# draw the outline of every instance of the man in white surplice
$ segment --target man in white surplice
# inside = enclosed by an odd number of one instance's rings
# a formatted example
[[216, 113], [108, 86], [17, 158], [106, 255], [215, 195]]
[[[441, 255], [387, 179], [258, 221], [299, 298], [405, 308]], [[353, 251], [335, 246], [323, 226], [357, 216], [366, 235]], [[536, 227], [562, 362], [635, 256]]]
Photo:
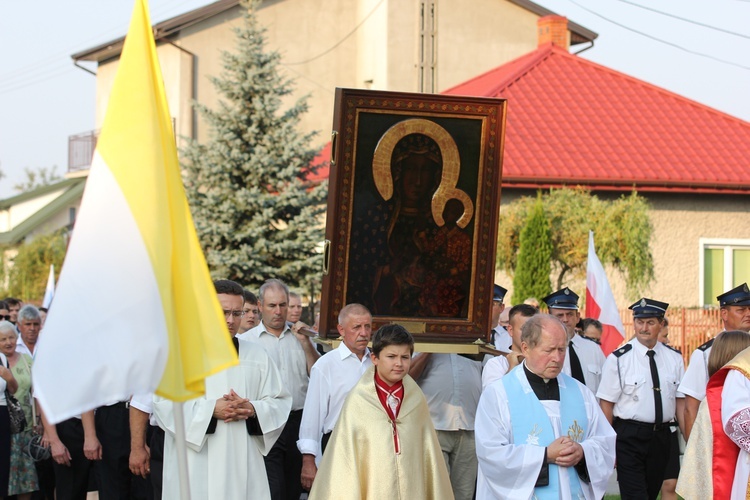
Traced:
[[[214, 283], [240, 363], [206, 379], [206, 395], [186, 402], [184, 406], [190, 488], [192, 497], [198, 499], [262, 499], [271, 498], [263, 458], [271, 448], [282, 431], [291, 408], [291, 397], [282, 385], [278, 369], [261, 346], [235, 338], [243, 312], [243, 290], [237, 283], [227, 280], [219, 280]], [[154, 397], [154, 411], [160, 426], [166, 431], [164, 457], [163, 486], [163, 498], [180, 498], [174, 435], [175, 431], [171, 401]]]
[[566, 330], [560, 321], [553, 316], [542, 314], [529, 319], [522, 328], [521, 347], [526, 360], [501, 379], [490, 384], [481, 395], [476, 417], [476, 448], [479, 465], [476, 498], [480, 500], [506, 498], [520, 499], [537, 498], [569, 499], [574, 498], [598, 499], [603, 496], [615, 462], [615, 433], [603, 414], [593, 394], [582, 384], [561, 372], [568, 345]]

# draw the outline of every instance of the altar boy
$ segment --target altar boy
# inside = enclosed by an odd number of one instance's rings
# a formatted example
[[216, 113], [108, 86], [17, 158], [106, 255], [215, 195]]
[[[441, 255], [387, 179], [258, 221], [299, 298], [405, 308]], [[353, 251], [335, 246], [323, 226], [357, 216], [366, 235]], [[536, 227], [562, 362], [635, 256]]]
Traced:
[[347, 398], [324, 455], [310, 494], [311, 499], [385, 498], [394, 499], [428, 498], [433, 499], [452, 499], [453, 495], [446, 467], [425, 399], [419, 387], [408, 374], [413, 350], [413, 338], [401, 325], [385, 325], [375, 333], [372, 344], [372, 367], [367, 370]]

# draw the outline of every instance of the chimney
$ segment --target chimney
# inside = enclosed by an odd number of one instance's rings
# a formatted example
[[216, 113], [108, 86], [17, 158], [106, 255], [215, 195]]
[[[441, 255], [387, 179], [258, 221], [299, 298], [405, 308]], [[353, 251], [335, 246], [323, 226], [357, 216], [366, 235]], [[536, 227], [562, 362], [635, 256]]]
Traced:
[[537, 22], [538, 28], [538, 47], [550, 42], [568, 51], [569, 45], [568, 21], [566, 17], [555, 15], [547, 15], [549, 16], [540, 17]]

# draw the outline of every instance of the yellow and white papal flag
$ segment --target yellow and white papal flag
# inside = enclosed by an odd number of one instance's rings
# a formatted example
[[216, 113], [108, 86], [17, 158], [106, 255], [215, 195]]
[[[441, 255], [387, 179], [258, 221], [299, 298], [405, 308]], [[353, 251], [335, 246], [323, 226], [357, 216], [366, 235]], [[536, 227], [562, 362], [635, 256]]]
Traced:
[[33, 375], [34, 390], [50, 422], [56, 423], [106, 403], [128, 400], [133, 393], [153, 392], [176, 401], [184, 401], [204, 393], [204, 378], [238, 363], [194, 227], [181, 179], [173, 130], [154, 42], [146, 0], [136, 2], [74, 232], [58, 282], [54, 300], [36, 348]]

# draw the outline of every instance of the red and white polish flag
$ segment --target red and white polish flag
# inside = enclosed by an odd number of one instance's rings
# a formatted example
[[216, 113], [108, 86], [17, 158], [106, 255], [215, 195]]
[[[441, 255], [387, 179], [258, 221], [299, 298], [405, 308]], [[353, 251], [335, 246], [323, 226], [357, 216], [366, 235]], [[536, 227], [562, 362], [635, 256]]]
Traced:
[[601, 347], [605, 355], [608, 355], [622, 343], [625, 337], [625, 332], [614, 297], [603, 267], [595, 251], [593, 231], [589, 231], [586, 289], [586, 316], [600, 321], [603, 326], [603, 333], [601, 339]]

